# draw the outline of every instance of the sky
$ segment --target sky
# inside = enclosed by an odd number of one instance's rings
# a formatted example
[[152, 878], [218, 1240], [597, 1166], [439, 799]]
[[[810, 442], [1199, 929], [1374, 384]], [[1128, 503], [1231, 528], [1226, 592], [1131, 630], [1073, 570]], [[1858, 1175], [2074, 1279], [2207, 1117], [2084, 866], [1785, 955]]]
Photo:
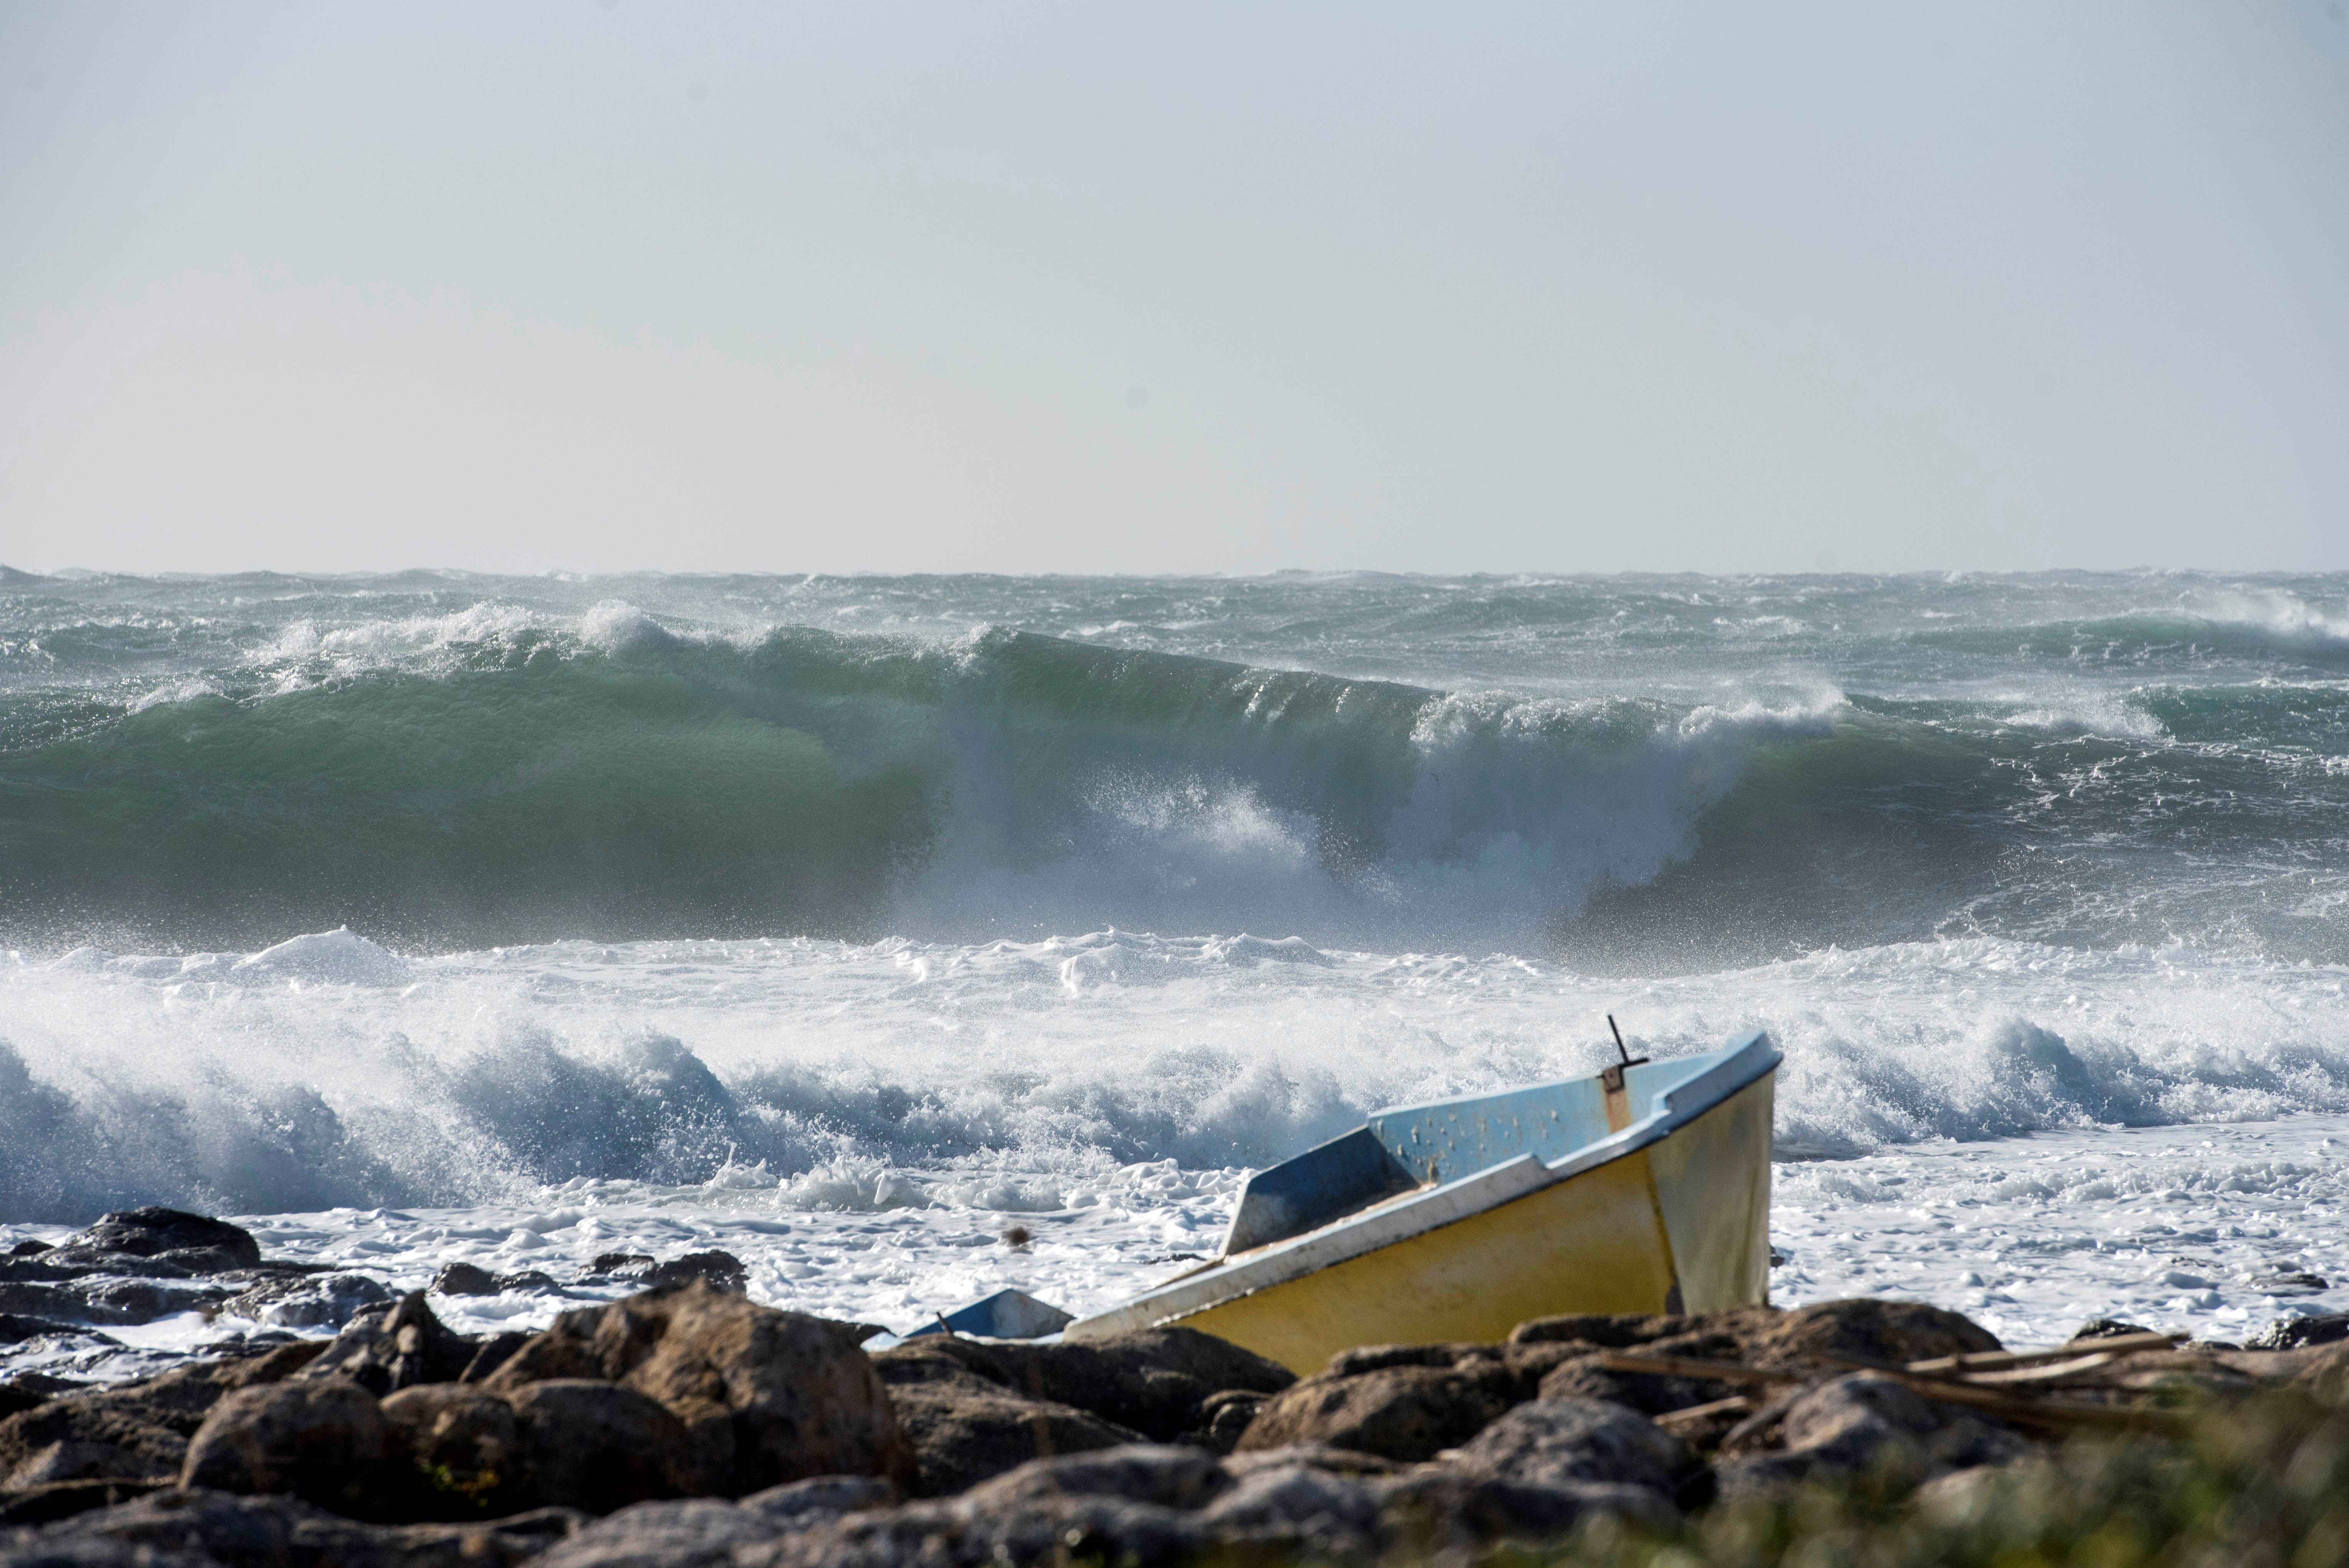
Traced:
[[1963, 5], [991, 5], [576, 3], [272, 5], [0, 0], [0, 562], [28, 570], [1069, 572], [2018, 570], [2054, 567], [2349, 568], [2349, 23], [2338, 0], [2144, 0]]

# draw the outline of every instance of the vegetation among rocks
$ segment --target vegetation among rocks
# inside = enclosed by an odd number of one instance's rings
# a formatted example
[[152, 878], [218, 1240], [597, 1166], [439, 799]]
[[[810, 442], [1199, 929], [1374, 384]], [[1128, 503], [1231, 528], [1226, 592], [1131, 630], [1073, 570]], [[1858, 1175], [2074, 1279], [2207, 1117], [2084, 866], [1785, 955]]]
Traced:
[[[1672, 1316], [1563, 1316], [1524, 1323], [1504, 1343], [1361, 1346], [1304, 1379], [1228, 1343], [1175, 1326], [1067, 1345], [926, 1336], [868, 1356], [869, 1326], [837, 1324], [752, 1303], [721, 1253], [657, 1263], [632, 1256], [598, 1260], [601, 1278], [647, 1281], [636, 1295], [565, 1312], [543, 1333], [466, 1338], [443, 1326], [425, 1295], [341, 1290], [359, 1308], [335, 1339], [250, 1343], [143, 1381], [101, 1387], [26, 1377], [0, 1387], [0, 1563], [507, 1565], [905, 1565], [1263, 1563], [1326, 1561], [1590, 1563], [1622, 1568], [2196, 1564], [2313, 1568], [2349, 1558], [2349, 1320], [2298, 1319], [2249, 1348], [2189, 1346], [2106, 1324], [2056, 1355], [2014, 1357], [1961, 1315], [1914, 1304], [1859, 1301]], [[274, 1278], [242, 1231], [202, 1217], [142, 1210], [22, 1260], [57, 1272], [40, 1284]]]

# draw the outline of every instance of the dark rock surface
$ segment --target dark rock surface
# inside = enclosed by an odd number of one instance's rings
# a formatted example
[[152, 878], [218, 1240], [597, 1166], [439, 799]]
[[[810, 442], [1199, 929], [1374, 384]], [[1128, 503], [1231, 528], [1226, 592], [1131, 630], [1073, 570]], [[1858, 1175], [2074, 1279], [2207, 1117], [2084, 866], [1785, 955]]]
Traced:
[[1503, 1363], [1467, 1363], [1457, 1366], [1386, 1365], [1350, 1375], [1334, 1372], [1315, 1375], [1268, 1401], [1240, 1438], [1237, 1451], [1282, 1448], [1299, 1443], [1320, 1443], [1408, 1461], [1431, 1460], [1441, 1450], [1469, 1440], [1516, 1402], [1518, 1381]]
[[360, 1522], [289, 1496], [243, 1496], [172, 1489], [116, 1506], [91, 1511], [39, 1530], [0, 1532], [0, 1563], [119, 1564], [145, 1568], [516, 1568], [579, 1528], [580, 1516], [563, 1511], [545, 1511], [468, 1525], [378, 1525]]
[[911, 1481], [915, 1457], [872, 1360], [825, 1320], [758, 1305], [698, 1279], [649, 1290], [604, 1307], [566, 1312], [485, 1379], [482, 1386], [506, 1393], [551, 1378], [591, 1377], [623, 1383], [667, 1406], [685, 1425], [692, 1445], [692, 1467], [713, 1491], [731, 1496], [819, 1474], [879, 1474]]
[[2333, 1314], [2278, 1320], [2266, 1330], [2244, 1343], [2245, 1349], [2284, 1350], [2325, 1346], [2349, 1340], [2349, 1315]]
[[152, 1206], [104, 1214], [98, 1222], [38, 1255], [50, 1266], [72, 1266], [125, 1257], [148, 1258], [177, 1265], [197, 1274], [258, 1266], [262, 1262], [258, 1244], [250, 1233], [226, 1222], [184, 1212]]
[[215, 1406], [187, 1447], [180, 1480], [182, 1487], [241, 1493], [289, 1493], [347, 1514], [366, 1517], [391, 1501], [380, 1482], [385, 1461], [391, 1451], [391, 1432], [374, 1396], [357, 1383], [341, 1377], [304, 1378], [236, 1391]]
[[647, 1500], [681, 1497], [718, 1491], [696, 1462], [698, 1457], [685, 1423], [663, 1403], [626, 1385], [592, 1379], [554, 1379], [528, 1384], [513, 1393], [509, 1403], [521, 1444], [527, 1491], [538, 1501], [598, 1513]]
[[882, 1353], [873, 1359], [914, 1458], [909, 1490], [923, 1497], [946, 1496], [1037, 1459], [1113, 1447], [1140, 1440], [1141, 1434], [1056, 1401], [1027, 1397], [968, 1365], [969, 1352], [988, 1348], [944, 1337]]
[[459, 1379], [481, 1350], [476, 1343], [446, 1328], [430, 1310], [421, 1291], [406, 1295], [387, 1310], [361, 1312], [302, 1373], [308, 1378], [337, 1377], [354, 1380], [380, 1398], [410, 1386]]
[[1859, 1372], [1775, 1399], [1723, 1439], [1716, 1474], [1723, 1493], [1733, 1496], [1765, 1491], [1824, 1474], [1847, 1476], [1869, 1474], [1908, 1488], [1959, 1469], [2006, 1462], [2021, 1456], [2028, 1447], [2021, 1437], [1995, 1422], [1922, 1398], [1900, 1381]]

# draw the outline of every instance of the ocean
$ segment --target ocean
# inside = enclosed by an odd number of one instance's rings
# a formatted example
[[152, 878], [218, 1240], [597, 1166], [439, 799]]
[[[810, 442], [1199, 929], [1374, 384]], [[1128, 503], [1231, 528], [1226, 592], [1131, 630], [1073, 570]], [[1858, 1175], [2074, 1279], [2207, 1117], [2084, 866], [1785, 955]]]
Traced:
[[[1759, 1026], [1779, 1045], [1772, 1298], [1902, 1295], [1964, 1311], [2012, 1343], [2052, 1342], [2097, 1315], [2240, 1339], [2280, 1316], [2349, 1307], [2349, 574], [1205, 578], [0, 574], [0, 1249], [142, 1202], [234, 1216], [274, 1255], [346, 1264], [410, 1289], [455, 1259], [568, 1278], [601, 1252], [733, 1251], [761, 1299], [904, 1330], [1006, 1284], [1087, 1312], [1213, 1253], [1240, 1181], [1386, 1105], [1591, 1072], [1613, 1056], [1606, 1015], [1653, 1056], [1700, 1052]], [[70, 1352], [99, 1377], [198, 1345], [222, 1326], [185, 1314]], [[564, 1300], [523, 1292], [435, 1303], [466, 1331], [545, 1321]]]

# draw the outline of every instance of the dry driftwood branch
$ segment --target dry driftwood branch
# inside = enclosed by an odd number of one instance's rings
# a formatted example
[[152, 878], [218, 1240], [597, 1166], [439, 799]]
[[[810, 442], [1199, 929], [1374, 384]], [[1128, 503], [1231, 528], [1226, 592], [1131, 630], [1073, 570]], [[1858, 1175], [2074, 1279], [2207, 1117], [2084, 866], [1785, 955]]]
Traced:
[[1747, 1397], [1740, 1395], [1663, 1413], [1654, 1418], [1655, 1425], [1678, 1436], [1683, 1429], [1697, 1427], [1719, 1415], [1747, 1415], [1754, 1408], [1753, 1401]]

